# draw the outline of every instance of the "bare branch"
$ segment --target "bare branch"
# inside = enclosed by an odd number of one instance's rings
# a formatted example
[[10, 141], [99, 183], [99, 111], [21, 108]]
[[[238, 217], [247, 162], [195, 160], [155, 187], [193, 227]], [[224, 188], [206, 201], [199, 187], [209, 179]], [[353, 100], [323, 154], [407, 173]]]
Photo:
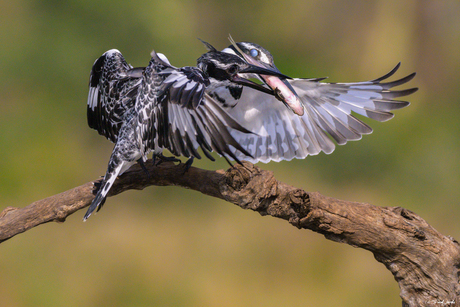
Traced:
[[[163, 186], [175, 185], [199, 191], [204, 194], [220, 198], [244, 208], [256, 211], [263, 215], [269, 215], [286, 220], [297, 228], [308, 229], [323, 234], [327, 239], [372, 251], [376, 260], [384, 264], [393, 274], [400, 287], [403, 306], [460, 306], [460, 246], [457, 241], [438, 232], [415, 213], [400, 207], [379, 207], [364, 203], [350, 202], [327, 197], [317, 193], [310, 193], [277, 181], [272, 172], [263, 170], [249, 163], [238, 165], [227, 170], [210, 171], [192, 167], [185, 175], [184, 168], [167, 162], [157, 167], [147, 162], [150, 175], [149, 179], [137, 165], [116, 180], [109, 197], [130, 189], [141, 189], [153, 185]], [[62, 222], [71, 214], [89, 205], [94, 197], [93, 192], [93, 181], [60, 194], [35, 202], [23, 209], [7, 207], [0, 215], [0, 243], [35, 226], [52, 221]]]

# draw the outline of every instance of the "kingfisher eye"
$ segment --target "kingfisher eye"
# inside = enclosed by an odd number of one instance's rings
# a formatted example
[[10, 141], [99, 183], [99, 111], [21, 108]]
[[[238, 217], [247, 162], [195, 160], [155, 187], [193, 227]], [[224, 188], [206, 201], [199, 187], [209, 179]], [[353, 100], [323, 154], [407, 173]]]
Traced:
[[233, 75], [234, 74], [238, 72], [238, 66], [236, 65], [231, 65], [227, 70], [228, 73]]
[[258, 50], [256, 49], [251, 49], [250, 51], [250, 55], [253, 57], [257, 57], [259, 54]]

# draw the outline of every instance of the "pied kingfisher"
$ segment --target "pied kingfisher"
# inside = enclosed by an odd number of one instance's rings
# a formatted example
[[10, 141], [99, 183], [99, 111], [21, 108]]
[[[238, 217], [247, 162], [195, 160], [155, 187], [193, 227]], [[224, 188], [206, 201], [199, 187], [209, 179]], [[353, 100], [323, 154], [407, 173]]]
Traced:
[[146, 170], [144, 163], [149, 152], [153, 151], [154, 155], [160, 155], [163, 149], [167, 149], [177, 156], [194, 157], [201, 158], [196, 149], [200, 148], [209, 159], [214, 160], [209, 152], [214, 151], [228, 159], [239, 161], [238, 156], [233, 152], [241, 150], [244, 157], [251, 157], [250, 153], [240, 146], [229, 132], [229, 129], [245, 134], [250, 132], [231, 117], [216, 100], [209, 96], [208, 91], [221, 86], [239, 88], [245, 86], [274, 96], [273, 90], [241, 77], [241, 74], [261, 74], [287, 78], [277, 70], [247, 63], [244, 59], [233, 54], [218, 51], [209, 44], [204, 42], [209, 50], [197, 60], [197, 67], [183, 67], [179, 68], [172, 66], [163, 54], [152, 52], [150, 64], [144, 68], [134, 68], [129, 65], [118, 50], [109, 50], [96, 60], [91, 71], [87, 111], [89, 126], [97, 131], [115, 144], [109, 161], [107, 170], [96, 196], [85, 215], [84, 220], [88, 218], [94, 210], [101, 208], [112, 185], [117, 177], [137, 162]]

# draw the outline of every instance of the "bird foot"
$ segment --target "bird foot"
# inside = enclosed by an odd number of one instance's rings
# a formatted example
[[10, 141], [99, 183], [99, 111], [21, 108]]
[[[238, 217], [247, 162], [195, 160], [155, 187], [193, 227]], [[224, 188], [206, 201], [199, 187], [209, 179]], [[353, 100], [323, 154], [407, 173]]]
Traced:
[[183, 162], [179, 159], [173, 156], [171, 157], [166, 157], [162, 154], [154, 154], [153, 157], [153, 162], [155, 166], [157, 166], [164, 162], [177, 162], [181, 163]]
[[142, 158], [141, 158], [137, 160], [138, 163], [146, 174], [148, 178], [150, 178], [150, 174], [148, 170], [145, 165], [144, 160], [143, 162]]
[[93, 188], [92, 192], [95, 196], [101, 187], [102, 185], [102, 180], [96, 180], [98, 181], [94, 181], [93, 184]]
[[187, 160], [184, 165], [184, 170], [183, 174], [187, 173], [188, 171], [191, 167], [194, 161], [194, 157], [193, 156]]

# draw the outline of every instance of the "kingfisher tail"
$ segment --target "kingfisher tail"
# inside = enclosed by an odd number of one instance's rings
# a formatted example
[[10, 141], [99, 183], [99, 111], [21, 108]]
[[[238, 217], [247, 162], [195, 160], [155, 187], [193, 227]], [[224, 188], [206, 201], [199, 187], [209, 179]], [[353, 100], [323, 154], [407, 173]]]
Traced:
[[129, 168], [134, 162], [121, 161], [114, 155], [110, 158], [108, 169], [95, 197], [88, 209], [82, 221], [86, 221], [95, 210], [99, 211], [102, 207], [105, 202], [108, 193], [114, 182], [119, 174], [120, 174], [125, 170]]

